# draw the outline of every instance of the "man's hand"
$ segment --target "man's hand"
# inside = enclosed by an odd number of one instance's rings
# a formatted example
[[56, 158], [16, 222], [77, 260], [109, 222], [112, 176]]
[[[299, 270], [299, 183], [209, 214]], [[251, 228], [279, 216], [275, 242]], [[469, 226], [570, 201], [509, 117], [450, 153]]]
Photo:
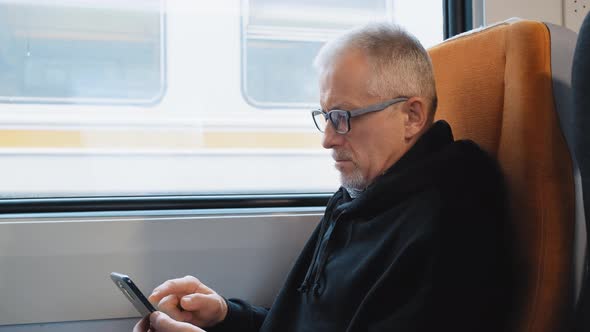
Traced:
[[224, 299], [214, 291], [202, 283], [196, 278], [191, 276], [187, 276], [183, 278], [169, 280], [155, 288], [148, 300], [160, 310], [167, 314], [173, 319], [180, 322], [187, 322], [197, 326], [208, 327], [218, 324], [225, 319], [228, 310], [227, 305]]
[[174, 320], [164, 313], [160, 312], [155, 312], [146, 317], [136, 324], [132, 332], [201, 332], [205, 332], [205, 331], [197, 327], [187, 323], [179, 322]]

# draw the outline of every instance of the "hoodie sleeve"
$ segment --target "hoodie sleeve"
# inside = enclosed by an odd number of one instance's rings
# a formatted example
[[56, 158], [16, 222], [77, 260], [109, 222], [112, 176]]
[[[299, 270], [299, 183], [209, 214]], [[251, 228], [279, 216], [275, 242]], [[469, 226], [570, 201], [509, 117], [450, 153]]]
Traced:
[[228, 307], [228, 312], [224, 321], [210, 328], [205, 329], [209, 332], [231, 332], [235, 331], [250, 332], [258, 332], [268, 312], [268, 309], [250, 304], [240, 299], [225, 299]]

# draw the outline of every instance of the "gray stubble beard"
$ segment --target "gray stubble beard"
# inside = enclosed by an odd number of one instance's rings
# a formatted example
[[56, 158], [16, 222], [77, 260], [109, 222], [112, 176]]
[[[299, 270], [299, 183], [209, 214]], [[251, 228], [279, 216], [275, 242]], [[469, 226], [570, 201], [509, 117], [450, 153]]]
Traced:
[[344, 188], [348, 189], [359, 190], [364, 190], [367, 185], [366, 180], [363, 175], [358, 168], [355, 168], [351, 174], [345, 175], [342, 171], [338, 170], [340, 172], [340, 176], [341, 184]]

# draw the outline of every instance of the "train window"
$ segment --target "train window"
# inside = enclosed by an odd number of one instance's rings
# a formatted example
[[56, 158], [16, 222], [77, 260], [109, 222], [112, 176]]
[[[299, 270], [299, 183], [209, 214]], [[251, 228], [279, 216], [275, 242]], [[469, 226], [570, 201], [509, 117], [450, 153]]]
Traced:
[[[243, 8], [242, 41], [242, 87], [244, 96], [247, 101], [259, 108], [311, 106], [317, 104], [318, 97], [317, 75], [311, 64], [315, 55], [324, 42], [346, 29], [374, 20], [387, 20], [397, 22], [405, 26], [413, 33], [428, 47], [443, 40], [442, 15], [442, 3], [438, 0], [416, 3], [409, 0], [271, 0], [244, 0]], [[420, 12], [420, 21], [432, 23], [417, 25], [411, 18], [415, 17]], [[425, 15], [429, 20], [424, 20]]]
[[163, 26], [161, 0], [119, 1], [112, 0], [104, 1], [75, 0], [59, 1], [38, 0], [32, 1], [19, 1], [1, 0], [0, 5], [0, 78], [0, 102], [71, 103], [152, 103], [158, 100], [162, 93], [164, 70]]
[[[438, 0], [425, 0], [415, 4], [409, 0], [252, 0], [248, 1], [140, 0], [0, 0], [0, 102], [0, 190], [0, 198], [35, 198], [117, 196], [288, 194], [328, 193], [338, 188], [339, 178], [329, 152], [321, 147], [321, 135], [314, 126], [309, 110], [318, 103], [316, 75], [310, 64], [323, 43], [343, 30], [373, 19], [389, 19], [404, 25], [428, 46], [442, 39], [442, 3]], [[146, 103], [157, 99], [164, 85], [166, 93], [155, 103]], [[432, 6], [432, 13], [422, 10], [425, 5]]]

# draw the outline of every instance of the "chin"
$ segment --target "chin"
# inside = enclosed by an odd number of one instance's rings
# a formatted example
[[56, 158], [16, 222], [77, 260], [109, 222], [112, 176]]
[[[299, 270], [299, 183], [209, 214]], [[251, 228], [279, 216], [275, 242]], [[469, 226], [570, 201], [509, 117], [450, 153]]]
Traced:
[[354, 189], [361, 190], [365, 189], [367, 185], [365, 178], [360, 174], [358, 173], [346, 174], [340, 171], [340, 175], [341, 185], [346, 188], [350, 188]]

